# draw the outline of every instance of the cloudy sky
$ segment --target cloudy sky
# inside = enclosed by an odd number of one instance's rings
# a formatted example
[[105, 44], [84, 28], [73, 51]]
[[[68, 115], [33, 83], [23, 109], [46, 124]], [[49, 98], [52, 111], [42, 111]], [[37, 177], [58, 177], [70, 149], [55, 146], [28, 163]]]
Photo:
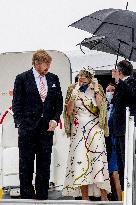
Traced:
[[[78, 49], [75, 45], [85, 38], [91, 36], [87, 32], [81, 31], [77, 29], [68, 27], [71, 23], [97, 10], [105, 8], [118, 8], [125, 9], [127, 1], [123, 0], [61, 0], [0, 0], [0, 53], [4, 52], [27, 51], [35, 50], [41, 48], [52, 50], [67, 51]], [[136, 11], [136, 5], [135, 0], [128, 0], [129, 4], [128, 9], [131, 10]]]

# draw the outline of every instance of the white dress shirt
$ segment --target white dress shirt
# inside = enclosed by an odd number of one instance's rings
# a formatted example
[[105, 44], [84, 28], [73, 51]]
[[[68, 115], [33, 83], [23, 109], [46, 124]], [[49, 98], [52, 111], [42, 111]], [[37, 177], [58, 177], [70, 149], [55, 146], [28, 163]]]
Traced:
[[[33, 66], [33, 73], [37, 87], [37, 88], [39, 92], [40, 95], [40, 76], [41, 76]], [[46, 90], [46, 96], [48, 91], [47, 79], [46, 81], [46, 76], [42, 76], [42, 80], [45, 86]], [[57, 122], [54, 120], [51, 121], [55, 122], [55, 123], [57, 127]], [[43, 116], [43, 115], [42, 114], [42, 116]]]
[[[37, 87], [37, 88], [39, 92], [40, 95], [40, 76], [41, 76], [33, 66], [33, 73]], [[42, 80], [45, 86], [46, 90], [46, 94], [47, 96], [48, 88], [47, 83], [46, 76], [42, 76]]]
[[122, 81], [124, 81], [130, 77], [131, 76], [126, 76], [122, 78]]

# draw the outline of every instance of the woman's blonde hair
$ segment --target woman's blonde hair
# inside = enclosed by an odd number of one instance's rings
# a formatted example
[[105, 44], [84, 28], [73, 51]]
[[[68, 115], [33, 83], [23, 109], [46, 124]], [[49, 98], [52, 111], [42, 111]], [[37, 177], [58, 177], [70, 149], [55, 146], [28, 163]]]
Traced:
[[90, 81], [91, 81], [93, 77], [93, 73], [92, 75], [89, 71], [85, 70], [81, 70], [79, 73], [79, 79], [81, 77], [85, 77], [86, 78]]
[[32, 65], [44, 63], [50, 64], [52, 60], [51, 56], [44, 50], [43, 49], [39, 49], [41, 50], [37, 50], [33, 55], [32, 60]]

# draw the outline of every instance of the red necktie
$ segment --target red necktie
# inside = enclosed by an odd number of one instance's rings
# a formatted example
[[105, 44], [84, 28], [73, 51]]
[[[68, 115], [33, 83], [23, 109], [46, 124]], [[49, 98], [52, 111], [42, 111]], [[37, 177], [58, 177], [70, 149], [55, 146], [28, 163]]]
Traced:
[[42, 102], [44, 102], [46, 97], [46, 89], [45, 85], [43, 81], [43, 76], [40, 76], [40, 95]]

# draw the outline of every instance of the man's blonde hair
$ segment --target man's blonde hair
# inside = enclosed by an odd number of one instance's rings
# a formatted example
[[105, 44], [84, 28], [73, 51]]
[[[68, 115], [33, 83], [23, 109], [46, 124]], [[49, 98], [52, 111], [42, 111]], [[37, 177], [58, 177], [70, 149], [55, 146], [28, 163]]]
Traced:
[[32, 60], [32, 65], [44, 63], [50, 64], [52, 60], [51, 56], [43, 49], [39, 49], [41, 50], [37, 50], [33, 55]]

